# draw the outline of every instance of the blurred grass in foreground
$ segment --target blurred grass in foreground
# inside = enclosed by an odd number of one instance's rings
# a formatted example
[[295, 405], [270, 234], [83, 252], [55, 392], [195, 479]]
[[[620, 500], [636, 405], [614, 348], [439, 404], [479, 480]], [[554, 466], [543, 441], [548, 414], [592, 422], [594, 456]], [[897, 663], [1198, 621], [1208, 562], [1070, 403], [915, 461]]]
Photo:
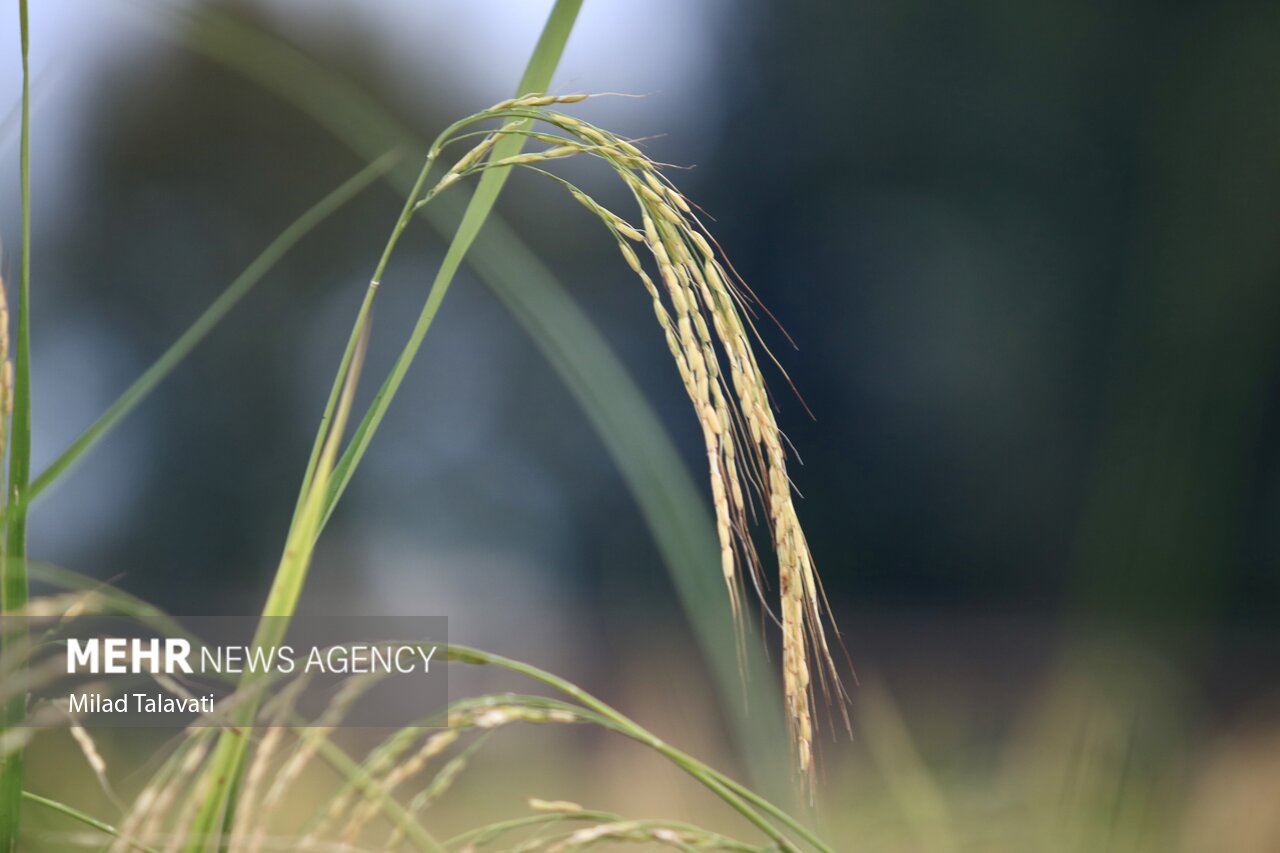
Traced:
[[[874, 675], [866, 674], [855, 694], [856, 743], [825, 746], [818, 806], [822, 832], [840, 851], [1221, 851], [1263, 853], [1280, 849], [1280, 820], [1273, 807], [1280, 784], [1280, 722], [1264, 714], [1232, 731], [1203, 732], [1194, 724], [1195, 706], [1183, 681], [1155, 658], [1117, 652], [1113, 646], [1083, 648], [1046, 672], [1039, 688], [1022, 690], [1011, 707], [1001, 707], [983, 688], [891, 691]], [[668, 765], [639, 746], [578, 729], [551, 730], [541, 727], [498, 732], [491, 747], [478, 752], [447, 794], [424, 817], [441, 839], [482, 823], [527, 812], [529, 798], [572, 801], [593, 809], [695, 822], [710, 829], [749, 838], [749, 828]], [[693, 668], [672, 647], [662, 671], [652, 669], [653, 652], [629, 656], [618, 667], [623, 703], [646, 727], [713, 764], [727, 759], [730, 746], [706, 721], [714, 719], [714, 696], [703, 688], [668, 696], [665, 684], [697, 683]], [[84, 759], [70, 737], [61, 732], [33, 743], [31, 786], [105, 818], [115, 809], [83, 766]], [[116, 730], [94, 732], [119, 796], [127, 801], [146, 778], [155, 744], [140, 734]], [[337, 775], [318, 770], [303, 779], [273, 823], [282, 833], [296, 828], [316, 802], [327, 800], [343, 782]], [[31, 807], [27, 832], [33, 850], [71, 850], [84, 829], [47, 810]], [[376, 731], [350, 730], [341, 739], [353, 751], [375, 739]], [[363, 843], [376, 845], [386, 827], [373, 827]]]

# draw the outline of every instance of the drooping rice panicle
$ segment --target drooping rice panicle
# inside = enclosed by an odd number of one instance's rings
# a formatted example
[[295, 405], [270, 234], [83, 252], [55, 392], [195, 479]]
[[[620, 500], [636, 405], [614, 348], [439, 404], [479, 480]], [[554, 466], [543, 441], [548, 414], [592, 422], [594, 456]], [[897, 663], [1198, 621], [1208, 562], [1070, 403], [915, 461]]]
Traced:
[[[615, 237], [621, 254], [644, 286], [699, 423], [706, 450], [722, 572], [735, 618], [741, 618], [741, 588], [749, 582], [770, 614], [763, 571], [751, 534], [751, 522], [761, 509], [776, 555], [785, 703], [799, 769], [812, 771], [815, 681], [827, 698], [836, 700], [848, 725], [845, 696], [826, 635], [829, 609], [795, 505], [793, 485], [788, 473], [787, 442], [779, 427], [757, 355], [758, 348], [777, 364], [761, 340], [752, 317], [755, 297], [724, 258], [690, 202], [663, 173], [662, 167], [631, 142], [551, 107], [583, 100], [582, 95], [512, 98], [453, 125], [432, 148], [436, 156], [450, 141], [474, 135], [471, 126], [488, 119], [504, 122], [461, 156], [426, 198], [469, 175], [493, 168], [523, 167], [551, 177], [601, 220]], [[604, 161], [625, 183], [640, 210], [638, 228], [573, 185], [545, 169], [555, 161], [581, 153]], [[547, 147], [495, 160], [489, 158], [496, 137], [518, 133]], [[645, 247], [658, 274], [654, 279], [631, 244]]]

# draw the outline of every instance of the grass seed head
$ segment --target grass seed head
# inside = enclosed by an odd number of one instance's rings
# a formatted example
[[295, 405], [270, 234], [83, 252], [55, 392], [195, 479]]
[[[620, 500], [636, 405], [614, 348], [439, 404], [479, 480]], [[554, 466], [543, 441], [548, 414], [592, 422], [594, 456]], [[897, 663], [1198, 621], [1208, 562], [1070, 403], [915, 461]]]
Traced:
[[[584, 97], [536, 95], [501, 103], [490, 114], [510, 109], [568, 135], [562, 142], [542, 138], [553, 147], [491, 161], [475, 168], [523, 166], [539, 169], [538, 164], [583, 152], [601, 156], [629, 188], [639, 207], [641, 227], [637, 228], [572, 185], [551, 174], [616, 235], [622, 257], [639, 278], [652, 299], [655, 314], [701, 426], [706, 447], [722, 570], [735, 616], [740, 615], [739, 594], [748, 575], [762, 597], [761, 571], [749, 532], [757, 501], [764, 508], [777, 560], [785, 702], [797, 763], [802, 771], [812, 772], [815, 670], [823, 689], [843, 704], [844, 692], [826, 639], [825, 624], [830, 619], [809, 548], [794, 505], [785, 446], [748, 331], [760, 342], [750, 318], [743, 318], [750, 292], [719, 258], [713, 243], [686, 199], [638, 147], [580, 119], [543, 108], [555, 104], [574, 103]], [[493, 707], [470, 719], [470, 725], [486, 729], [530, 716], [531, 708]], [[651, 255], [663, 287], [657, 289], [627, 239], [643, 244]]]

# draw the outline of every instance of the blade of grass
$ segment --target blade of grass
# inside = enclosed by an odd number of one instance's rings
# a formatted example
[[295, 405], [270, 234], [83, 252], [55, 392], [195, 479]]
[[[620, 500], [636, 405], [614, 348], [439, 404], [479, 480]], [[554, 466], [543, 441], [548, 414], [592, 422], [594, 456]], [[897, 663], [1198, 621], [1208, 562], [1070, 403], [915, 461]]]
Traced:
[[[64, 815], [105, 834], [116, 838], [120, 837], [118, 830], [114, 827], [68, 805], [33, 793], [29, 791], [22, 791], [23, 799]], [[135, 849], [147, 853], [159, 853], [155, 849], [135, 842], [126, 840], [129, 845]]]
[[[662, 423], [609, 343], [538, 256], [499, 215], [491, 213], [466, 262], [499, 299], [545, 355], [583, 409], [615, 461], [650, 530], [713, 676], [716, 690], [753, 784], [777, 799], [792, 797], [785, 746], [775, 736], [786, 727], [772, 672], [748, 625], [745, 661], [740, 662], [733, 640], [734, 623], [718, 572], [718, 547], [706, 500]], [[141, 0], [149, 8], [183, 22], [184, 44], [273, 92], [311, 118], [360, 156], [369, 158], [391, 146], [424, 153], [427, 145], [361, 88], [277, 38], [212, 9], [190, 10], [155, 0]], [[447, 235], [465, 207], [465, 185], [420, 210], [434, 228]], [[416, 180], [410, 158], [388, 178], [401, 193], [408, 193]]]
[[[20, 156], [20, 187], [22, 230], [12, 414], [10, 440], [8, 503], [15, 504], [25, 496], [30, 475], [31, 430], [30, 367], [30, 274], [31, 252], [30, 181], [30, 88], [28, 7], [26, 0], [18, 0], [23, 81]], [[29, 593], [26, 572], [26, 511], [22, 508], [7, 517], [4, 550], [0, 560], [0, 614], [20, 610], [25, 604]], [[0, 850], [16, 851], [21, 810], [24, 753], [18, 749], [0, 759]], [[20, 722], [26, 711], [26, 695], [20, 693], [4, 704], [2, 730]], [[0, 649], [21, 639], [7, 625], [0, 640]]]
[[[326, 503], [326, 517], [344, 491], [403, 380], [464, 258], [479, 234], [510, 172], [510, 168], [495, 168], [485, 172], [469, 202], [427, 296], [426, 302], [408, 341], [355, 432], [351, 442], [335, 469]], [[557, 0], [516, 90], [516, 96], [546, 92], [583, 0]], [[498, 160], [518, 154], [525, 141], [520, 135], [506, 135], [494, 145], [492, 158]]]
[[383, 154], [332, 191], [305, 212], [274, 239], [163, 354], [149, 367], [70, 445], [32, 481], [24, 496], [5, 509], [5, 514], [23, 510], [56, 482], [144, 400], [226, 317], [298, 242], [386, 173], [401, 156], [395, 152]]

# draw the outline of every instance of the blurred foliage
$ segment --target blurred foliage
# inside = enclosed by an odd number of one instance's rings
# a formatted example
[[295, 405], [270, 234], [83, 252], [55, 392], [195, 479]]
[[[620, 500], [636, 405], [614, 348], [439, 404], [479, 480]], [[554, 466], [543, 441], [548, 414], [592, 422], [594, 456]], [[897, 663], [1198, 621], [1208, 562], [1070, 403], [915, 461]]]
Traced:
[[855, 553], [841, 587], [856, 600], [1058, 606], [1067, 583], [1075, 604], [1130, 625], [1274, 624], [1280, 592], [1277, 556], [1277, 342], [1280, 338], [1280, 245], [1275, 238], [1280, 181], [1276, 157], [1280, 14], [1268, 3], [1130, 3], [926, 4], [909, 2], [756, 5], [748, 36], [729, 52], [729, 115], [701, 197], [710, 210], [733, 210], [725, 222], [726, 242], [802, 347], [790, 363], [819, 419], [791, 428], [810, 465], [799, 481], [828, 534], [817, 553]]
[[[835, 601], [913, 606], [963, 603], [1055, 610], [1068, 599], [1123, 624], [1266, 624], [1276, 613], [1276, 351], [1274, 108], [1276, 14], [1265, 4], [931, 6], [909, 3], [752, 7], [733, 23], [742, 38], [724, 40], [720, 122], [706, 126], [714, 145], [691, 178], [693, 195], [720, 218], [726, 249], [802, 348], [794, 354], [772, 337], [818, 420], [779, 392], [784, 422], [807, 464], [797, 478]], [[305, 203], [311, 187], [339, 179], [349, 162], [339, 146], [258, 88], [178, 49], [132, 59], [103, 78], [85, 144], [86, 174], [75, 215], [40, 247], [59, 269], [45, 299], [128, 335], [130, 363], [157, 349], [259, 244]], [[284, 516], [308, 425], [294, 416], [310, 366], [291, 361], [281, 341], [309, 333], [342, 278], [358, 274], [381, 221], [383, 198], [329, 228], [289, 269], [152, 410], [166, 428], [155, 432], [138, 507], [96, 557], [104, 574], [124, 566], [139, 580], [178, 564], [195, 587], [249, 577]], [[602, 288], [620, 281], [605, 247], [582, 246], [574, 229], [541, 228], [537, 204], [514, 205], [515, 225], [536, 234], [545, 257], [566, 257], [563, 272], [695, 452], [663, 363], [623, 331], [642, 303]], [[372, 34], [350, 29], [318, 57], [370, 90], [410, 127], [426, 131], [457, 111], [448, 86], [426, 86], [408, 106]], [[587, 470], [599, 456], [583, 455], [569, 418], [503, 426], [500, 439], [567, 473]], [[639, 520], [621, 517], [591, 477], [580, 495], [564, 480], [586, 561], [596, 530], [611, 529], [608, 542], [637, 540]], [[507, 385], [512, 411], [544, 410], [555, 379], [523, 368]], [[663, 155], [680, 162], [679, 140], [660, 140]], [[216, 462], [249, 453], [243, 467]], [[242, 429], [257, 423], [251, 448]]]

